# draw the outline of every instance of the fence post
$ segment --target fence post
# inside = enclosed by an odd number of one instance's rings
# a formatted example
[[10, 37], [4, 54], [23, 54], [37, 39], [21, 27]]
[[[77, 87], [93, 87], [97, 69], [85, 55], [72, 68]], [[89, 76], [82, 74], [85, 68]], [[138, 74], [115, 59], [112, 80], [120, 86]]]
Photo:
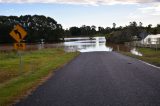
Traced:
[[19, 74], [22, 74], [24, 72], [22, 71], [23, 69], [22, 56], [22, 51], [18, 50], [19, 62]]
[[117, 50], [119, 53], [119, 45], [117, 45]]
[[156, 40], [156, 52], [157, 50], [157, 46], [158, 42]]

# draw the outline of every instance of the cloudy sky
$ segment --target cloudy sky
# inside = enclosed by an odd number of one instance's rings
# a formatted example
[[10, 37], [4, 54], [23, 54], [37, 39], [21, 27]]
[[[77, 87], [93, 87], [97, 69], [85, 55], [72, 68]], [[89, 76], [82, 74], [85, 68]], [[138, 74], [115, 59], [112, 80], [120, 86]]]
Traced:
[[93, 25], [107, 27], [107, 26], [111, 27], [113, 22], [114, 22], [119, 26], [124, 26], [129, 24], [129, 22], [136, 21], [137, 23], [142, 22], [144, 26], [151, 24], [154, 26], [158, 24], [160, 24], [160, 0], [0, 0], [0, 15], [7, 15], [5, 16], [13, 15], [18, 15], [16, 16], [25, 15], [29, 15], [27, 14], [33, 15], [37, 14], [38, 15], [42, 15], [49, 16], [55, 19], [58, 23], [62, 24], [64, 28], [68, 28], [72, 26], [81, 26], [85, 24], [86, 25]]

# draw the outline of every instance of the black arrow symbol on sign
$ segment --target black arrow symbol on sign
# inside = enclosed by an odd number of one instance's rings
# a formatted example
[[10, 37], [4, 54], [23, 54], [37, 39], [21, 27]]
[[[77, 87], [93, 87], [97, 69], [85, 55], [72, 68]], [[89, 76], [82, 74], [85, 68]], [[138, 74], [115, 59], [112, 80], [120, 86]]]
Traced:
[[15, 32], [15, 33], [19, 35], [20, 41], [22, 38], [21, 34], [17, 29], [13, 31]]

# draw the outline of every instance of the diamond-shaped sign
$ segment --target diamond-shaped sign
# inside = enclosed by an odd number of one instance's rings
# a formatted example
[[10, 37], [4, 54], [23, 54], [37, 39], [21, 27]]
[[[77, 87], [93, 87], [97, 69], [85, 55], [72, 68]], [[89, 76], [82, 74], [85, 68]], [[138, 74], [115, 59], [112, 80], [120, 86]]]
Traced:
[[23, 39], [27, 34], [27, 33], [23, 27], [18, 24], [19, 25], [16, 25], [12, 31], [11, 30], [10, 34], [17, 42], [21, 42]]

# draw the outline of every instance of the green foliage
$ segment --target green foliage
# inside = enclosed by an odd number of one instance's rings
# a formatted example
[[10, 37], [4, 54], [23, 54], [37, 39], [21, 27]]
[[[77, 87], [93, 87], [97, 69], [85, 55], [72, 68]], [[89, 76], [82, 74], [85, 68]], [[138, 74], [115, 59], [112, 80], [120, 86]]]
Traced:
[[13, 25], [19, 24], [24, 27], [28, 34], [26, 37], [26, 42], [28, 43], [32, 43], [39, 42], [41, 38], [42, 39], [45, 39], [45, 42], [55, 42], [60, 41], [60, 38], [63, 38], [63, 34], [64, 32], [61, 25], [59, 24], [53, 19], [49, 17], [46, 17], [42, 15], [32, 15], [34, 16], [28, 15], [24, 15], [26, 16], [19, 16], [21, 17], [13, 16], [0, 16], [0, 43], [9, 43], [14, 42], [9, 34], [13, 28], [15, 26]]
[[140, 40], [144, 38], [147, 34], [147, 31], [150, 31], [151, 26], [149, 24], [149, 28], [147, 27], [143, 27], [141, 22], [139, 23], [139, 27], [136, 22], [129, 22], [131, 23], [127, 26], [122, 28], [122, 27], [117, 28], [113, 29], [111, 33], [106, 35], [106, 38], [107, 42], [118, 43], [123, 43], [132, 41], [136, 40]]
[[76, 27], [71, 27], [69, 30], [72, 36], [76, 35], [77, 36], [81, 35], [81, 31], [80, 28]]
[[83, 26], [79, 28], [77, 27], [72, 27], [69, 29], [71, 36], [87, 36], [92, 37], [95, 33], [96, 35], [96, 26], [92, 25], [93, 26], [89, 26], [83, 25]]
[[109, 34], [113, 35], [109, 37], [107, 39], [108, 42], [117, 43], [122, 43], [134, 40], [135, 36], [140, 40], [143, 39], [144, 36], [141, 36], [141, 32], [144, 35], [144, 33], [150, 34], [159, 34], [160, 32], [160, 26], [158, 23], [156, 27], [152, 27], [152, 26], [150, 23], [148, 26], [144, 27], [142, 22], [139, 22], [139, 26], [134, 20], [134, 22], [130, 22], [128, 26], [122, 27], [123, 26], [115, 27], [117, 26], [116, 23], [113, 23], [113, 27], [106, 27], [106, 28], [99, 26], [96, 30], [96, 26], [93, 25], [91, 26], [82, 25], [81, 27], [77, 27], [75, 26], [65, 30], [62, 27], [62, 25], [58, 24], [55, 20], [49, 17], [46, 17], [42, 15], [32, 15], [34, 16], [28, 15], [24, 15], [26, 16], [19, 16], [21, 17], [13, 16], [0, 16], [0, 43], [11, 43], [14, 41], [9, 34], [12, 29], [13, 29], [14, 25], [19, 24], [25, 28], [28, 33], [28, 34], [26, 37], [26, 42], [29, 43], [35, 43], [40, 42], [40, 39], [45, 39], [45, 42], [51, 43], [60, 41], [62, 38], [70, 36], [83, 36], [92, 37], [95, 35], [102, 35]]
[[99, 30], [96, 30], [96, 27], [94, 25], [90, 26], [82, 25], [84, 26], [78, 27], [72, 27], [68, 30], [65, 31], [66, 38], [68, 36], [66, 35], [73, 36], [86, 36], [90, 37], [97, 36], [103, 36], [105, 35], [107, 42], [116, 43], [122, 43], [129, 42], [135, 40], [140, 40], [147, 36], [149, 34], [159, 34], [160, 32], [160, 26], [158, 23], [156, 27], [152, 27], [152, 26], [150, 23], [148, 26], [144, 27], [142, 22], [139, 22], [139, 26], [135, 21], [131, 22], [130, 22], [128, 26], [122, 27], [123, 26], [116, 27], [116, 23], [113, 23], [113, 27], [112, 28], [108, 27], [105, 28], [100, 26], [97, 29]]
[[131, 33], [130, 34], [126, 28], [125, 30], [112, 32], [111, 34], [108, 34], [104, 37], [106, 37], [107, 42], [117, 43], [121, 43], [128, 42], [132, 40]]
[[160, 67], [160, 50], [155, 51], [157, 50], [153, 49], [147, 48], [138, 48], [138, 51], [144, 55], [142, 56], [138, 56], [134, 55], [129, 52], [123, 52], [121, 51], [122, 54], [126, 55], [139, 59], [147, 62], [155, 65]]

